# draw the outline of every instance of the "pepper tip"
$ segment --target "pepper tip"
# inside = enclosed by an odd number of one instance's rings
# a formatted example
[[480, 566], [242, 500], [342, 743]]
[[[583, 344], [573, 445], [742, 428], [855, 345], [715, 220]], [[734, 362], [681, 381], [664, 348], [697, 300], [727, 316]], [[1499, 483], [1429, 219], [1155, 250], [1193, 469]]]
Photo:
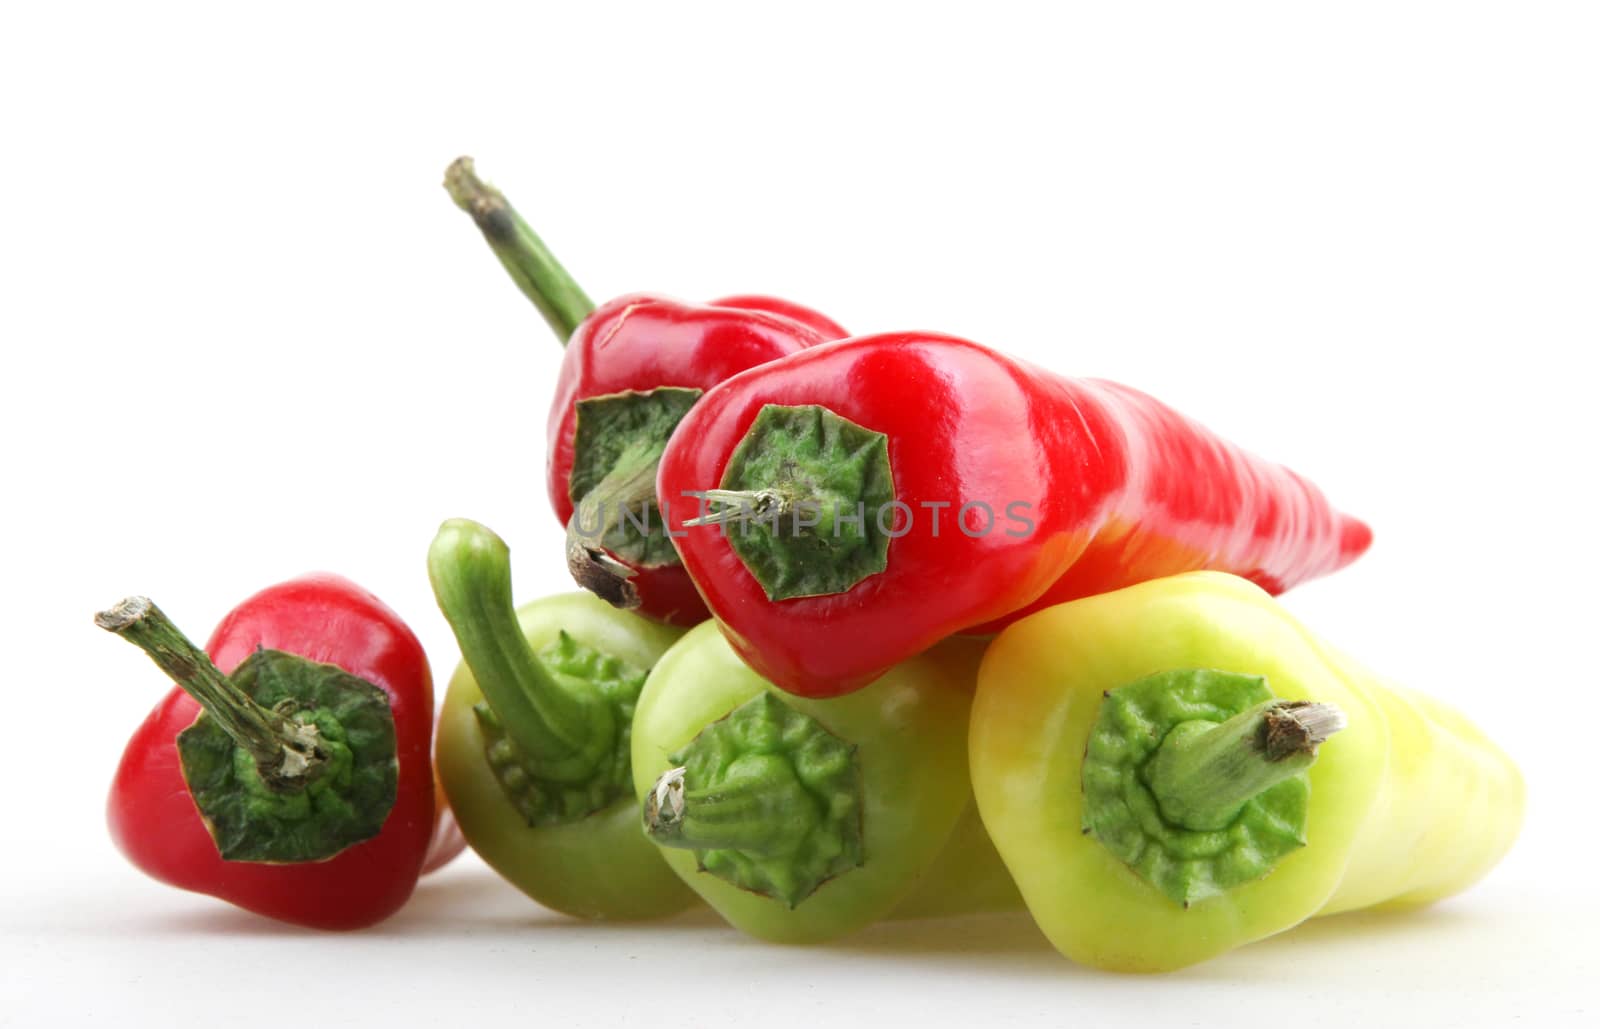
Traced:
[[641, 605], [638, 589], [630, 580], [636, 572], [602, 551], [585, 545], [579, 541], [573, 541], [567, 547], [568, 568], [576, 582], [585, 589], [595, 594], [612, 606], [624, 610], [635, 610]]
[[1284, 703], [1267, 710], [1263, 716], [1260, 744], [1268, 761], [1278, 761], [1295, 754], [1315, 754], [1318, 746], [1331, 736], [1347, 727], [1348, 722], [1342, 710], [1331, 704], [1300, 701]]
[[643, 820], [646, 833], [653, 838], [664, 836], [682, 820], [685, 806], [684, 795], [684, 780], [686, 769], [680, 766], [668, 770], [659, 777], [644, 801]]
[[122, 631], [145, 617], [153, 606], [149, 598], [141, 596], [132, 596], [123, 599], [108, 609], [97, 613], [94, 618], [97, 627], [114, 633]]

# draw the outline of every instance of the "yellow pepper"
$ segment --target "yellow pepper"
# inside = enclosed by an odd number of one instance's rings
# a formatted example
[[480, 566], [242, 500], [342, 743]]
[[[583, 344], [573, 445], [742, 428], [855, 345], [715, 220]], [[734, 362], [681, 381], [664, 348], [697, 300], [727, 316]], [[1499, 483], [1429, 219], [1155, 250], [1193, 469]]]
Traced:
[[1199, 571], [1041, 610], [1007, 629], [985, 653], [971, 721], [970, 750], [975, 796], [985, 825], [1040, 927], [1062, 954], [1085, 964], [1120, 971], [1156, 972], [1184, 967], [1293, 926], [1310, 917], [1368, 907], [1403, 908], [1424, 905], [1464, 889], [1485, 874], [1507, 852], [1521, 825], [1524, 783], [1512, 762], [1465, 718], [1442, 704], [1379, 679], [1308, 632], [1260, 588], [1232, 576]]

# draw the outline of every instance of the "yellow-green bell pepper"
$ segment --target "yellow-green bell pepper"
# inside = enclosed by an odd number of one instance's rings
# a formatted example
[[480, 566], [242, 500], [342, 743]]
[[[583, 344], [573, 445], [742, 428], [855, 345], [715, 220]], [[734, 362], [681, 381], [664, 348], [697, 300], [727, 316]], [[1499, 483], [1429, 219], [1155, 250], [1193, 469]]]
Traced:
[[1434, 700], [1385, 682], [1314, 637], [1263, 591], [1240, 578], [1201, 571], [1048, 608], [1012, 625], [991, 644], [981, 667], [970, 730], [970, 767], [981, 816], [1040, 928], [1069, 959], [1110, 970], [1152, 972], [1187, 966], [1296, 925], [1309, 917], [1367, 907], [1410, 908], [1456, 893], [1483, 876], [1507, 852], [1521, 825], [1524, 785], [1513, 763], [1464, 717]]

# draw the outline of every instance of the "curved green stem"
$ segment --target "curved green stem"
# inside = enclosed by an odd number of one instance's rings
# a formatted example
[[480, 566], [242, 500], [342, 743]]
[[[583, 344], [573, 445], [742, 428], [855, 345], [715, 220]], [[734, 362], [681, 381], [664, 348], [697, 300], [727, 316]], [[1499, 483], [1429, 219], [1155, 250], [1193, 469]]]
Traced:
[[540, 661], [520, 629], [512, 598], [508, 547], [493, 531], [471, 520], [453, 518], [442, 525], [430, 549], [427, 563], [435, 597], [455, 635], [465, 661], [506, 734], [522, 749], [539, 776], [554, 782], [580, 783], [589, 781], [613, 754], [617, 736], [616, 720], [609, 705], [578, 679], [558, 680]]
[[533, 303], [564, 345], [578, 326], [593, 310], [595, 305], [501, 192], [477, 178], [472, 158], [463, 156], [454, 161], [446, 171], [444, 185], [457, 206], [471, 216], [491, 248], [516, 285]]
[[278, 792], [303, 788], [327, 759], [316, 725], [300, 723], [278, 711], [259, 704], [220, 671], [205, 652], [186, 637], [152, 601], [144, 597], [129, 597], [95, 616], [96, 625], [135, 644], [195, 700], [235, 743], [249, 752], [264, 783]]
[[1273, 700], [1255, 706], [1219, 724], [1201, 720], [1180, 723], [1169, 732], [1151, 760], [1145, 777], [1164, 818], [1173, 823], [1199, 832], [1227, 828], [1245, 804], [1269, 788], [1300, 773], [1315, 761], [1317, 746], [1346, 725], [1341, 711], [1330, 704]]

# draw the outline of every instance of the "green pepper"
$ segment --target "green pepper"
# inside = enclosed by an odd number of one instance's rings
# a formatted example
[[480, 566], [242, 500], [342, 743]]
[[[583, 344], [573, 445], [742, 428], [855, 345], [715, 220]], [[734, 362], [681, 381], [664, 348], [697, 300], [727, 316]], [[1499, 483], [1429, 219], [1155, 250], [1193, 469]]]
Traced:
[[[966, 730], [978, 645], [954, 641], [900, 664], [861, 691], [833, 699], [807, 699], [783, 693], [744, 664], [712, 622], [689, 631], [652, 669], [634, 715], [633, 767], [648, 834], [661, 846], [671, 868], [735, 927], [774, 942], [817, 942], [839, 937], [886, 916], [943, 915], [976, 906], [1003, 905], [1011, 889], [993, 856], [986, 870], [981, 827], [968, 816], [964, 833], [954, 835], [972, 804], [966, 765]], [[945, 878], [966, 871], [981, 877], [958, 889]]]
[[474, 522], [458, 519], [444, 523], [429, 552], [429, 571], [438, 603], [454, 632], [465, 659], [451, 679], [438, 726], [436, 761], [438, 775], [467, 842], [500, 874], [540, 904], [574, 916], [601, 919], [642, 919], [668, 915], [686, 908], [694, 899], [640, 831], [632, 781], [630, 740], [633, 710], [647, 673], [682, 633], [614, 608], [587, 591], [555, 596], [513, 608], [508, 548], [493, 532]]
[[983, 661], [971, 724], [972, 776], [982, 817], [1039, 926], [1062, 953], [1079, 962], [1120, 971], [1160, 971], [1184, 967], [1320, 915], [1368, 907], [1413, 908], [1460, 891], [1488, 872], [1512, 844], [1522, 819], [1523, 783], [1513, 763], [1465, 718], [1438, 702], [1382, 681], [1310, 634], [1260, 588], [1232, 576], [1199, 571], [1049, 608], [1012, 625], [994, 641]]

